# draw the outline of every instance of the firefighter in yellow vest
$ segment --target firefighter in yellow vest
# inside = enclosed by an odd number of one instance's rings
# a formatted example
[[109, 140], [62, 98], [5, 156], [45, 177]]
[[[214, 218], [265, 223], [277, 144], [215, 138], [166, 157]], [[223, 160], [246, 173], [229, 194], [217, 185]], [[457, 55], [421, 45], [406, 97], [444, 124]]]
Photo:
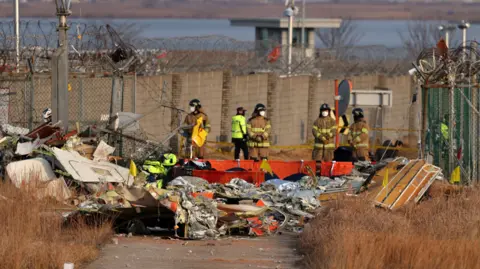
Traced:
[[231, 129], [232, 135], [232, 144], [233, 142], [235, 147], [234, 152], [234, 159], [239, 161], [240, 157], [240, 151], [243, 151], [243, 155], [245, 160], [249, 160], [248, 159], [247, 132], [245, 114], [246, 110], [242, 107], [238, 107], [236, 115], [232, 117], [232, 125]]
[[[211, 127], [210, 122], [208, 117], [204, 111], [199, 100], [198, 99], [194, 99], [189, 102], [190, 109], [190, 113], [185, 117], [184, 124], [192, 126], [197, 124], [197, 119], [202, 118], [202, 127], [207, 133], [210, 133], [210, 129]], [[186, 156], [190, 156], [190, 150], [193, 150], [192, 156], [202, 160], [205, 156], [205, 145], [206, 143], [199, 148], [197, 147], [189, 147], [192, 143], [192, 139], [193, 127], [185, 131], [186, 133], [187, 139]]]
[[314, 148], [312, 152], [312, 159], [318, 162], [329, 162], [333, 160], [334, 153], [335, 147], [334, 140], [336, 129], [336, 121], [330, 115], [331, 109], [328, 104], [322, 104], [320, 108], [320, 114], [314, 123], [312, 130], [315, 141]]
[[265, 117], [266, 111], [266, 107], [262, 104], [257, 104], [252, 115], [247, 124], [247, 128], [248, 140], [247, 144], [249, 148], [249, 154], [251, 159], [255, 160], [264, 159], [268, 159], [268, 156], [270, 144], [269, 139], [271, 127], [269, 119]]
[[348, 141], [354, 148], [354, 156], [360, 161], [369, 161], [369, 127], [366, 122], [364, 118], [363, 110], [360, 108], [356, 108], [352, 111], [354, 122], [350, 127], [350, 132]]

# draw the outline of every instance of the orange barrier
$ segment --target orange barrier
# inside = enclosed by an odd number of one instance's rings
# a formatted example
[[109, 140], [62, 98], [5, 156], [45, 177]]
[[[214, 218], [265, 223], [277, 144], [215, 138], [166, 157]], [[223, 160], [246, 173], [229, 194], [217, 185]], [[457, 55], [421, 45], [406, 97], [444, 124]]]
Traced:
[[[305, 167], [309, 166], [315, 174], [316, 170], [316, 161], [285, 161], [269, 160], [268, 162], [273, 172], [281, 179], [283, 179], [291, 175], [299, 173], [303, 173], [308, 174]], [[260, 170], [261, 161], [256, 164], [256, 169]]]
[[238, 161], [234, 160], [213, 160], [209, 159], [211, 160], [206, 160], [204, 161], [209, 161], [212, 167], [213, 168], [219, 171], [225, 171], [232, 168], [239, 167], [249, 171], [255, 170], [255, 162], [252, 160], [242, 160]]
[[[307, 165], [311, 168], [314, 173], [316, 172], [316, 161], [289, 161], [269, 160], [268, 163], [275, 174], [281, 179], [285, 178], [291, 175], [299, 173], [307, 173], [305, 167]], [[261, 161], [257, 162], [250, 160], [242, 160], [238, 161], [232, 160], [204, 160], [210, 162], [211, 166], [218, 171], [225, 171], [232, 168], [239, 167], [244, 169], [248, 171], [260, 171]]]
[[193, 170], [193, 176], [202, 178], [206, 180], [210, 183], [216, 183], [225, 184], [230, 182], [234, 178], [240, 178], [244, 180], [257, 186], [264, 182], [265, 177], [265, 173], [260, 171], [246, 171], [230, 172], [222, 171], [200, 170]]
[[351, 174], [354, 167], [354, 165], [350, 162], [335, 162], [335, 164], [332, 169], [333, 162], [322, 162], [321, 166], [321, 170], [320, 172], [321, 176], [329, 177], [334, 176], [338, 176], [347, 175]]

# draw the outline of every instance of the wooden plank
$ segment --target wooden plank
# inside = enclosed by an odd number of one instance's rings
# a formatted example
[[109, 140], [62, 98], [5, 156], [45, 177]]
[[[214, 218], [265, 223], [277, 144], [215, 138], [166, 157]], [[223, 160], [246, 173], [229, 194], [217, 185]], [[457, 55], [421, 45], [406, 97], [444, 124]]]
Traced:
[[419, 170], [422, 165], [423, 165], [422, 160], [413, 160], [415, 161], [411, 161], [396, 174], [389, 182], [379, 193], [375, 198], [374, 201], [377, 205], [388, 208], [391, 204], [388, 204], [386, 201], [387, 199], [395, 189], [395, 188], [405, 176], [410, 171], [414, 169]]
[[410, 184], [406, 187], [401, 195], [397, 201], [392, 205], [391, 210], [396, 209], [404, 205], [417, 197], [422, 190], [428, 185], [428, 186], [432, 184], [439, 171], [439, 169], [431, 165], [426, 164], [428, 165], [424, 165], [417, 175], [411, 180]]
[[412, 180], [417, 174], [421, 169], [424, 166], [425, 162], [424, 160], [418, 160], [415, 164], [410, 170], [406, 172], [387, 197], [384, 202], [386, 204], [391, 208], [391, 207], [397, 200], [402, 194], [405, 190], [405, 188], [409, 185]]
[[392, 178], [389, 178], [389, 181], [386, 187], [383, 187], [376, 197], [375, 197], [374, 201], [380, 205], [381, 205], [385, 202], [384, 201], [388, 195], [389, 190], [393, 189], [393, 188], [403, 176], [406, 172], [408, 170], [412, 168], [414, 164], [414, 162], [410, 162]]

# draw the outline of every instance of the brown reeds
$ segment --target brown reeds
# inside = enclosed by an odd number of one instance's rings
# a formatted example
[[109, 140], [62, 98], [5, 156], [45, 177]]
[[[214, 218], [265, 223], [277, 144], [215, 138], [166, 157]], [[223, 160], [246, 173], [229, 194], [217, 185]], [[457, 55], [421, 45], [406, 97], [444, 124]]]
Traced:
[[480, 268], [480, 204], [480, 189], [471, 189], [446, 196], [441, 195], [417, 205], [410, 205], [398, 211], [394, 212], [374, 207], [370, 200], [359, 198], [351, 198], [336, 202], [326, 209], [305, 230], [301, 237], [301, 245], [305, 253], [305, 264], [307, 268], [352, 268], [359, 269], [366, 268], [370, 269], [383, 268], [447, 268], [464, 269]]
[[70, 225], [65, 225], [60, 211], [69, 209], [54, 199], [45, 199], [39, 200], [30, 188], [17, 189], [13, 184], [3, 183], [0, 187], [0, 227], [2, 231], [0, 238], [0, 268], [16, 269], [25, 268], [63, 268], [63, 264], [67, 262], [75, 263], [75, 269], [96, 258], [99, 250], [99, 245], [103, 244], [112, 234], [111, 223], [105, 222], [95, 226], [89, 225], [81, 218], [76, 218]]

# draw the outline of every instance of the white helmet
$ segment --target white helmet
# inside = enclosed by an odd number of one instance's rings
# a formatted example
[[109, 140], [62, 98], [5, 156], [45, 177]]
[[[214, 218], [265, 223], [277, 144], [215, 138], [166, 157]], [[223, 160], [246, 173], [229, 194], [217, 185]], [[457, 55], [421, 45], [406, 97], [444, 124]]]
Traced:
[[48, 122], [51, 121], [52, 114], [52, 110], [50, 108], [46, 108], [42, 113], [42, 115], [44, 122]]

